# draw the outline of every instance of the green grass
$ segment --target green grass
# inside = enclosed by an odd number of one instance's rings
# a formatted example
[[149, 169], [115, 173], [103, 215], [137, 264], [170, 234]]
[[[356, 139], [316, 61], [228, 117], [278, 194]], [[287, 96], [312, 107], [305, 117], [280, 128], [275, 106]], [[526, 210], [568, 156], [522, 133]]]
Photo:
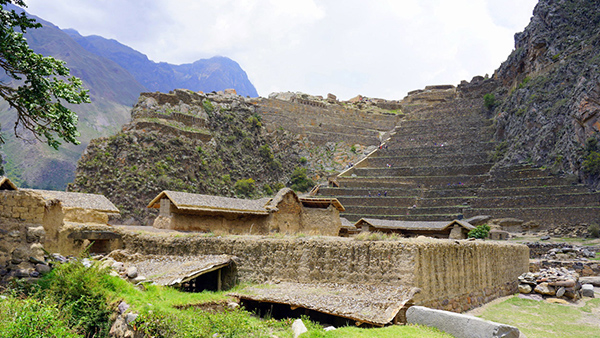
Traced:
[[485, 319], [514, 326], [520, 329], [528, 338], [571, 337], [585, 337], [589, 338], [600, 337], [600, 330], [598, 327], [598, 311], [600, 311], [600, 299], [594, 299], [588, 300], [586, 305], [582, 307], [577, 307], [572, 305], [552, 304], [546, 302], [523, 299], [516, 297], [512, 297], [500, 303], [489, 306], [483, 313], [481, 317]]
[[452, 338], [453, 336], [433, 328], [422, 326], [411, 325], [401, 326], [398, 325], [381, 328], [373, 328], [369, 329], [365, 328], [345, 327], [326, 332], [322, 329], [318, 328], [310, 328], [308, 332], [300, 336], [300, 338], [339, 338], [343, 337], [376, 338], [394, 338], [398, 337], [407, 338]]

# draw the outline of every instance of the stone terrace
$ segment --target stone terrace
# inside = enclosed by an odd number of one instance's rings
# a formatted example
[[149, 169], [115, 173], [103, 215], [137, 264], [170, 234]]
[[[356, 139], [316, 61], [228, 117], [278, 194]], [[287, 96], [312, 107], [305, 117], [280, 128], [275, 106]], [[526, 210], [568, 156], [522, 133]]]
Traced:
[[565, 225], [596, 222], [600, 221], [600, 193], [591, 191], [573, 178], [553, 176], [544, 170], [526, 165], [494, 170], [490, 158], [496, 146], [492, 141], [493, 131], [492, 122], [485, 117], [483, 105], [483, 95], [493, 90], [495, 83], [491, 80], [474, 79], [471, 83], [464, 83], [455, 88], [434, 88], [409, 95], [404, 101], [403, 112], [408, 115], [396, 128], [394, 133], [386, 143], [387, 148], [379, 150], [337, 177], [338, 187], [320, 187], [319, 194], [327, 196], [335, 196], [347, 209], [342, 215], [351, 221], [356, 221], [362, 217], [417, 221], [432, 221], [451, 220], [461, 216], [489, 215], [495, 218], [514, 217], [547, 225]]

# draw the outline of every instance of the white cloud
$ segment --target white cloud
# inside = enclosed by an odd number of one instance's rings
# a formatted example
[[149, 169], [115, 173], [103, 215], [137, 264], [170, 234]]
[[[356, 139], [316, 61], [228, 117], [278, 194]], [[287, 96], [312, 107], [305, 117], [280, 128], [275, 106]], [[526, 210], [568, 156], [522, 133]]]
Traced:
[[178, 64], [218, 55], [228, 56], [241, 64], [262, 96], [267, 96], [272, 91], [300, 91], [322, 95], [331, 92], [345, 99], [359, 94], [396, 99], [402, 98], [406, 92], [430, 84], [456, 84], [475, 75], [491, 74], [513, 49], [513, 35], [527, 25], [536, 0], [401, 0], [382, 0], [367, 2], [356, 0], [236, 0], [185, 0], [177, 1], [157, 0], [140, 2], [131, 0], [119, 1], [29, 0], [29, 11], [64, 28], [74, 28], [84, 35], [94, 34], [115, 39], [148, 55], [150, 59]]

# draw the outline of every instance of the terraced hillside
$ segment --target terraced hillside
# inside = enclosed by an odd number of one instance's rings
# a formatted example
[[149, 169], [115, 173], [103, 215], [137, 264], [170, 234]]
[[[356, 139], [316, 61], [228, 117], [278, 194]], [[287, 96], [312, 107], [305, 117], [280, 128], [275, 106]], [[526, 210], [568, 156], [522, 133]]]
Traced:
[[547, 170], [526, 164], [496, 169], [493, 160], [504, 147], [493, 142], [494, 125], [483, 105], [483, 96], [497, 87], [495, 81], [476, 78], [470, 83], [465, 82], [457, 87], [432, 87], [422, 91], [412, 92], [403, 102], [403, 111], [406, 115], [385, 145], [337, 177], [336, 187], [321, 187], [318, 194], [337, 197], [347, 209], [343, 216], [352, 221], [365, 217], [401, 220], [424, 221], [436, 221], [481, 215], [489, 215], [495, 218], [513, 217], [543, 225], [565, 225], [600, 222], [600, 193], [591, 191], [572, 177], [553, 175]]

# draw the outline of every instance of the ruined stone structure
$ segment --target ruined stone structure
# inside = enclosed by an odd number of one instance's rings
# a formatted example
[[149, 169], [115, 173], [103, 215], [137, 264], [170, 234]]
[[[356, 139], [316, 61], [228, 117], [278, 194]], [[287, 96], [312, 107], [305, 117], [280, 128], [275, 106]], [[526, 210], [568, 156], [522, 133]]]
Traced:
[[475, 77], [471, 83], [464, 82], [458, 86], [430, 87], [423, 91], [417, 91], [403, 100], [403, 111], [407, 118], [400, 122], [394, 133], [384, 146], [337, 177], [336, 182], [340, 187], [321, 187], [318, 192], [322, 196], [335, 196], [347, 208], [343, 216], [354, 222], [363, 217], [407, 221], [448, 221], [462, 217], [466, 218], [479, 215], [488, 215], [494, 218], [518, 217], [526, 225], [553, 227], [600, 222], [600, 192], [594, 192], [578, 182], [576, 177], [554, 175], [548, 170], [525, 164], [497, 169], [491, 159], [502, 150], [500, 145], [492, 141], [494, 130], [483, 106], [483, 95], [496, 89], [496, 81]]
[[479, 306], [495, 298], [517, 292], [517, 277], [528, 270], [529, 262], [527, 246], [500, 242], [435, 240], [429, 238], [405, 239], [394, 241], [358, 241], [350, 239], [328, 237], [273, 238], [253, 236], [245, 237], [224, 237], [220, 238], [203, 236], [169, 237], [129, 232], [123, 232], [123, 246], [127, 251], [145, 254], [174, 255], [208, 255], [223, 254], [235, 256], [239, 280], [261, 283], [271, 281], [306, 283], [327, 283], [417, 287], [422, 290], [415, 298], [415, 303], [435, 308], [460, 312]]
[[189, 231], [212, 232], [218, 234], [241, 234], [250, 235], [275, 233], [290, 234], [296, 234], [301, 233], [315, 235], [337, 236], [341, 227], [339, 212], [344, 210], [343, 206], [334, 198], [299, 198], [293, 190], [284, 187], [275, 197], [250, 200], [168, 191], [161, 192], [147, 207], [152, 208], [157, 208], [161, 211], [152, 226], [158, 228]]
[[[93, 241], [97, 242], [96, 246], [106, 246], [105, 251], [118, 248], [120, 244], [115, 242], [114, 234], [106, 235], [111, 237], [112, 241], [102, 237], [102, 232], [92, 232], [89, 226], [105, 229], [110, 214], [118, 214], [118, 209], [102, 195], [26, 189], [19, 189], [5, 177], [0, 177], [0, 221], [2, 225], [0, 241], [0, 267], [12, 263], [12, 270], [23, 268], [29, 263], [29, 257], [43, 257], [42, 247], [51, 252], [60, 252], [66, 254], [78, 253]], [[82, 232], [73, 231], [84, 224], [88, 225], [88, 229]]]

